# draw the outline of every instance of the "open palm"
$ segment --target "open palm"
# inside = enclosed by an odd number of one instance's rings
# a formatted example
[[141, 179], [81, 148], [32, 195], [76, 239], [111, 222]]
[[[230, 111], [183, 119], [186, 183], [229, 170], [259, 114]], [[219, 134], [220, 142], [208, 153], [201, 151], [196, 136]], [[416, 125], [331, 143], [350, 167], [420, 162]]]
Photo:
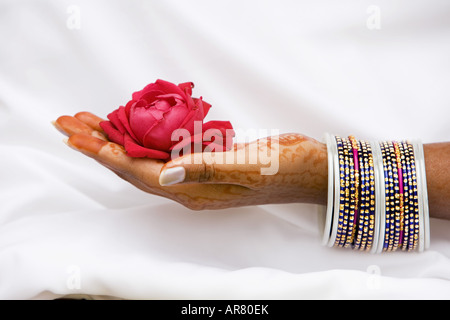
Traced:
[[[211, 153], [195, 153], [167, 162], [146, 158], [134, 158], [127, 156], [123, 147], [108, 140], [99, 123], [104, 120], [88, 112], [81, 112], [73, 116], [61, 116], [54, 123], [57, 129], [68, 136], [67, 144], [74, 149], [95, 160], [138, 188], [146, 192], [168, 198], [194, 210], [223, 208], [272, 203], [304, 202], [309, 203], [324, 203], [326, 195], [327, 176], [326, 163], [326, 147], [315, 140], [298, 134], [289, 134], [257, 140], [246, 144], [234, 145], [233, 149], [223, 154], [237, 161], [233, 164], [215, 163]], [[277, 173], [270, 175], [261, 175], [261, 163], [249, 164], [238, 157], [247, 157], [255, 145], [259, 148], [272, 148], [276, 145], [279, 152], [279, 167]], [[165, 186], [161, 185], [161, 174], [174, 167], [181, 168], [184, 173], [182, 181], [175, 185]]]

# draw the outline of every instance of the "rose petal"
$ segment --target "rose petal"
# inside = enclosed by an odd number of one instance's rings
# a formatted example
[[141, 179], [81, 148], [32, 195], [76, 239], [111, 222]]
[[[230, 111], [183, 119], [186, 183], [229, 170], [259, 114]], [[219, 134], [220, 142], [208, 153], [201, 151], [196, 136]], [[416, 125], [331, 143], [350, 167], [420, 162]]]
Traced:
[[140, 91], [134, 92], [132, 96], [133, 100], [139, 100], [147, 93], [154, 91], [158, 91], [164, 94], [173, 93], [179, 94], [180, 95], [184, 97], [186, 95], [184, 91], [179, 88], [178, 86], [172, 83], [162, 80], [159, 79], [154, 83], [149, 84]]
[[181, 124], [186, 117], [189, 111], [185, 105], [179, 105], [171, 108], [169, 112], [164, 113], [164, 119], [163, 119], [157, 123], [147, 131], [143, 138], [143, 146], [154, 149], [161, 150], [168, 150], [174, 144], [171, 140], [172, 134], [175, 130], [179, 129]]
[[[224, 151], [222, 150], [227, 150], [227, 145], [226, 140], [227, 142], [226, 132], [223, 131], [217, 128], [213, 129], [210, 128], [204, 132], [203, 140], [203, 146], [210, 146], [212, 147], [207, 150], [211, 151], [216, 150]], [[214, 147], [214, 149], [210, 149], [213, 147]]]
[[[169, 150], [178, 150], [183, 148], [189, 143], [195, 144], [196, 143], [202, 143], [203, 145], [207, 145], [213, 143], [221, 146], [223, 150], [229, 150], [232, 148], [233, 140], [235, 133], [230, 122], [228, 121], [210, 121], [202, 125], [203, 132], [200, 134], [191, 135], [190, 139], [184, 139], [181, 141], [174, 144]], [[208, 137], [203, 136], [207, 130], [211, 130], [208, 133]], [[207, 138], [214, 141], [202, 141]], [[192, 150], [194, 150], [193, 147], [192, 145]]]
[[176, 93], [182, 95], [180, 96], [185, 96], [185, 93], [181, 88], [174, 84], [170, 82], [164, 80], [158, 79], [155, 83], [155, 84], [160, 91], [167, 93]]
[[[217, 143], [223, 145], [224, 149], [229, 150], [232, 148], [233, 144], [233, 137], [235, 136], [235, 132], [230, 122], [228, 121], [210, 121], [204, 124], [203, 125], [203, 131], [205, 132], [208, 130], [220, 130], [222, 138], [225, 141], [219, 141], [213, 140]], [[211, 133], [214, 135], [214, 132]]]
[[209, 129], [227, 129], [232, 130], [233, 128], [231, 122], [227, 121], [218, 121], [212, 120], [214, 121], [209, 121], [203, 124], [203, 131], [205, 131]]
[[190, 111], [181, 124], [180, 127], [181, 128], [188, 130], [191, 134], [192, 135], [196, 133], [194, 131], [195, 127], [195, 121], [199, 121], [203, 123], [203, 118], [199, 109], [195, 109]]
[[163, 95], [164, 95], [164, 92], [157, 90], [153, 90], [155, 91], [150, 91], [143, 94], [142, 95], [138, 100], [143, 100], [147, 101], [148, 104], [150, 104], [155, 101], [156, 101], [158, 96]]
[[189, 109], [193, 109], [195, 107], [194, 103], [190, 94], [186, 94], [186, 92], [179, 87], [172, 83], [162, 80], [158, 79], [155, 83], [160, 90], [166, 94], [170, 93], [179, 95], [184, 99], [181, 99], [185, 102]]
[[178, 86], [172, 83], [162, 80], [158, 79], [155, 83], [150, 84], [140, 91], [135, 92], [131, 95], [133, 100], [140, 100], [146, 93], [154, 91], [158, 91], [164, 94], [177, 94], [181, 96], [189, 108], [189, 109], [193, 109], [195, 106], [191, 96], [188, 94]]
[[195, 104], [196, 107], [201, 109], [202, 111], [203, 120], [205, 118], [209, 111], [212, 106], [208, 103], [202, 100], [202, 97], [198, 98], [193, 98], [193, 100]]
[[135, 135], [137, 141], [138, 141], [142, 144], [144, 140], [144, 137], [148, 130], [155, 126], [158, 122], [153, 113], [148, 110], [150, 109], [144, 100], [140, 100], [140, 101], [132, 105], [130, 111], [129, 123]]
[[125, 128], [119, 119], [118, 114], [119, 109], [116, 109], [116, 110], [109, 114], [108, 115], [107, 117], [117, 129], [118, 131], [122, 133], [122, 134], [126, 132], [126, 130]]
[[212, 106], [212, 105], [203, 100], [200, 101], [202, 101], [203, 113], [205, 118], [206, 116], [207, 115], [209, 111]]
[[[173, 105], [167, 101], [165, 100], [157, 100], [152, 107], [155, 108], [160, 111], [168, 111], [175, 103]], [[175, 102], [174, 100], [173, 102]]]
[[164, 119], [164, 115], [166, 112], [159, 110], [153, 107], [151, 108], [150, 108], [146, 111], [148, 112], [155, 118], [156, 122], [159, 122], [163, 120]]
[[187, 83], [182, 83], [178, 85], [179, 88], [184, 91], [187, 95], [191, 96], [192, 94], [192, 90], [194, 87], [194, 83], [192, 82], [185, 82]]
[[129, 118], [127, 116], [125, 109], [125, 107], [120, 107], [117, 114], [118, 116], [118, 118], [124, 127], [127, 133], [131, 135], [132, 138], [138, 141], [138, 140], [131, 127], [129, 122]]
[[171, 106], [173, 106], [181, 104], [186, 104], [185, 98], [177, 94], [161, 94], [156, 97], [155, 103], [159, 101], [164, 101], [168, 102]]
[[124, 143], [124, 139], [123, 137], [124, 135], [118, 131], [110, 121], [103, 121], [99, 123], [99, 124], [106, 134], [109, 140], [118, 144], [123, 145]]
[[155, 83], [151, 83], [147, 85], [141, 90], [133, 93], [132, 94], [132, 100], [136, 100], [137, 101], [141, 99], [143, 95], [149, 92], [154, 91], [158, 91], [157, 87]]
[[131, 137], [127, 135], [125, 135], [125, 137], [124, 142], [125, 142], [124, 146], [128, 156], [133, 157], [137, 157], [139, 158], [146, 157], [154, 159], [158, 159], [165, 160], [169, 158], [170, 157], [169, 153], [157, 150], [149, 149], [150, 148], [145, 148], [135, 143]]
[[133, 105], [137, 102], [135, 100], [131, 100], [126, 104], [125, 109], [125, 111], [128, 118], [129, 120], [130, 116], [130, 112], [132, 105]]
[[[189, 144], [202, 143], [203, 135], [204, 134], [195, 134], [197, 135], [192, 135], [188, 138], [185, 138], [180, 141], [172, 146], [169, 150], [178, 150], [183, 148], [187, 145]], [[192, 153], [194, 150], [192, 145], [192, 147]]]

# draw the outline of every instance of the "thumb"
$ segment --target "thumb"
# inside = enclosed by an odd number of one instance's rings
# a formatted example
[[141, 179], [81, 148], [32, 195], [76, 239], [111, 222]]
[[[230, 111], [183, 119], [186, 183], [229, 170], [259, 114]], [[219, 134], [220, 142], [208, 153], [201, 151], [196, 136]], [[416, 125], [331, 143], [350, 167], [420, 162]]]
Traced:
[[173, 160], [165, 164], [161, 171], [159, 179], [160, 185], [167, 186], [175, 184], [190, 183], [236, 184], [248, 187], [253, 187], [254, 183], [260, 179], [260, 166], [256, 164], [248, 164], [238, 159], [234, 151], [226, 152], [214, 152], [194, 153]]

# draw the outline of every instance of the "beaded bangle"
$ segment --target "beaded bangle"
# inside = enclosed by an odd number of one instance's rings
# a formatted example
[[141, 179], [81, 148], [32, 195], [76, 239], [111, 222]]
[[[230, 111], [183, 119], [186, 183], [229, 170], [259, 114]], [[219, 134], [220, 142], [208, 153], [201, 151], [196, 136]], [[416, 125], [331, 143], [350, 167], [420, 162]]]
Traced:
[[374, 228], [375, 218], [375, 189], [374, 178], [373, 157], [371, 148], [370, 144], [364, 141], [361, 141], [361, 145], [363, 150], [364, 163], [365, 181], [365, 194], [364, 217], [363, 244], [363, 249], [367, 250], [371, 248], [373, 241]]
[[383, 165], [385, 186], [385, 206], [386, 210], [385, 217], [385, 232], [383, 250], [388, 252], [390, 246], [392, 247], [393, 226], [394, 218], [393, 220], [394, 210], [393, 206], [394, 194], [394, 184], [393, 180], [391, 162], [390, 156], [387, 149], [388, 147], [386, 142], [380, 143], [383, 160]]
[[335, 246], [343, 246], [343, 239], [346, 233], [346, 219], [348, 219], [348, 200], [349, 194], [350, 176], [349, 163], [348, 159], [345, 155], [345, 150], [344, 141], [340, 137], [336, 137], [337, 149], [338, 156], [339, 162], [340, 181], [339, 210], [339, 216], [335, 241]]
[[359, 187], [360, 197], [358, 212], [358, 216], [356, 224], [357, 235], [353, 245], [355, 250], [356, 249], [364, 250], [367, 243], [368, 223], [368, 209], [370, 204], [368, 199], [369, 185], [368, 181], [369, 177], [368, 171], [367, 156], [367, 149], [365, 146], [363, 141], [358, 141], [354, 140], [353, 144], [358, 143], [358, 154], [359, 168], [360, 183]]
[[408, 249], [408, 242], [410, 237], [410, 233], [411, 229], [410, 224], [411, 220], [410, 219], [411, 215], [410, 208], [410, 183], [409, 185], [410, 167], [408, 171], [408, 166], [406, 154], [403, 141], [397, 144], [398, 148], [398, 153], [400, 156], [400, 161], [402, 173], [401, 174], [402, 178], [401, 180], [403, 191], [402, 197], [403, 205], [403, 228], [401, 236], [401, 249], [404, 251]]
[[351, 238], [353, 231], [354, 226], [355, 204], [356, 200], [355, 195], [356, 192], [355, 187], [355, 167], [352, 148], [351, 143], [349, 139], [343, 139], [345, 147], [344, 149], [344, 153], [346, 161], [346, 174], [348, 171], [349, 175], [348, 186], [346, 183], [346, 205], [345, 212], [343, 233], [341, 239], [341, 245], [346, 248], [350, 246], [351, 242]]
[[425, 168], [422, 143], [416, 142], [408, 142], [386, 141], [378, 143], [371, 143], [361, 140], [357, 140], [353, 135], [346, 138], [328, 135], [326, 136], [328, 159], [329, 184], [323, 244], [346, 248], [351, 247], [356, 250], [376, 252], [404, 250], [403, 251], [423, 250], [429, 246], [429, 220], [428, 197], [426, 186]]
[[404, 250], [412, 251], [414, 248], [415, 219], [415, 203], [416, 203], [414, 194], [413, 177], [411, 165], [411, 156], [410, 158], [408, 143], [405, 141], [400, 144], [400, 148], [404, 157], [405, 161], [406, 171], [406, 176], [404, 180], [405, 196], [405, 224], [407, 224], [407, 229], [405, 228]]
[[400, 236], [401, 229], [400, 224], [401, 217], [400, 216], [400, 184], [398, 172], [398, 168], [394, 146], [394, 142], [390, 142], [388, 145], [388, 150], [390, 165], [390, 175], [392, 175], [392, 179], [394, 186], [394, 192], [392, 197], [391, 195], [391, 208], [393, 213], [391, 216], [391, 230], [388, 251], [396, 251], [398, 248]]
[[359, 142], [357, 142], [354, 136], [349, 136], [349, 141], [351, 145], [351, 149], [353, 154], [354, 172], [354, 192], [352, 196], [353, 204], [353, 208], [351, 208], [352, 212], [353, 212], [352, 216], [353, 216], [350, 222], [351, 230], [349, 230], [348, 243], [347, 245], [354, 243], [355, 236], [357, 228], [360, 200], [359, 202], [360, 193], [359, 188], [360, 190], [360, 183], [361, 179], [360, 174], [359, 151]]
[[408, 146], [410, 157], [411, 164], [412, 180], [414, 199], [414, 230], [413, 243], [412, 250], [416, 250], [419, 245], [420, 223], [420, 210], [417, 179], [417, 174], [414, 154], [414, 149], [412, 144], [408, 144]]
[[393, 142], [396, 159], [398, 172], [399, 190], [399, 213], [400, 217], [399, 226], [399, 239], [397, 243], [397, 247], [402, 246], [404, 234], [404, 216], [405, 212], [404, 201], [404, 194], [403, 171], [403, 166], [401, 158], [400, 148], [398, 142]]
[[373, 242], [374, 235], [375, 229], [375, 186], [374, 167], [372, 149], [371, 144], [362, 140], [362, 146], [366, 153], [365, 162], [366, 180], [367, 192], [366, 199], [367, 203], [366, 208], [366, 220], [364, 232], [367, 238], [366, 246], [365, 250], [370, 250], [372, 246]]
[[359, 144], [358, 153], [359, 168], [360, 180], [360, 202], [358, 210], [358, 214], [355, 231], [356, 235], [356, 238], [354, 242], [354, 249], [364, 250], [367, 242], [368, 220], [368, 210], [369, 206], [368, 193], [369, 186], [368, 179], [368, 163], [366, 167], [367, 155], [367, 149], [365, 146], [363, 141], [357, 141], [353, 138], [355, 142]]

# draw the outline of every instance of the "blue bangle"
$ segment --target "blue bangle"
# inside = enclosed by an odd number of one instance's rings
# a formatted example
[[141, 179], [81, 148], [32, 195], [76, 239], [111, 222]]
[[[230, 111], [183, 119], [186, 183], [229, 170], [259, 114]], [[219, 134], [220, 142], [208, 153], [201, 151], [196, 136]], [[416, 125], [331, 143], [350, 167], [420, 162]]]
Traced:
[[388, 152], [388, 147], [387, 142], [380, 143], [383, 162], [384, 174], [385, 182], [386, 204], [385, 232], [383, 251], [389, 251], [389, 244], [393, 242], [393, 238], [394, 226], [393, 227], [394, 221], [393, 217], [394, 213], [393, 210], [394, 190], [394, 186], [392, 174], [392, 168], [390, 165], [390, 158]]
[[400, 191], [400, 186], [398, 166], [397, 157], [395, 151], [395, 147], [393, 142], [390, 142], [388, 149], [392, 169], [391, 173], [393, 177], [394, 187], [394, 196], [393, 209], [394, 214], [393, 219], [394, 217], [394, 224], [393, 222], [394, 228], [391, 234], [391, 240], [389, 247], [390, 251], [395, 251], [399, 248], [401, 231], [401, 214]]
[[415, 163], [413, 146], [409, 143], [406, 143], [405, 152], [407, 159], [407, 165], [409, 165], [409, 171], [408, 176], [410, 191], [409, 200], [410, 198], [410, 238], [408, 242], [408, 251], [416, 250], [419, 242], [419, 212], [418, 195]]
[[335, 246], [341, 246], [341, 240], [343, 229], [345, 210], [346, 205], [345, 202], [345, 198], [346, 188], [345, 184], [349, 177], [346, 173], [346, 168], [344, 152], [343, 150], [344, 148], [343, 142], [341, 138], [336, 136], [335, 138], [337, 147], [339, 163], [340, 188], [339, 214], [338, 221], [336, 237], [335, 242]]
[[361, 183], [360, 184], [360, 204], [358, 221], [357, 226], [357, 235], [354, 244], [354, 249], [365, 250], [367, 243], [367, 239], [369, 223], [369, 217], [370, 199], [369, 195], [370, 183], [369, 167], [367, 146], [365, 141], [359, 141], [359, 150], [358, 154], [360, 174]]
[[407, 158], [405, 146], [405, 142], [400, 142], [399, 145], [400, 152], [401, 154], [403, 178], [403, 185], [404, 195], [403, 199], [404, 211], [404, 220], [403, 237], [401, 245], [401, 249], [404, 251], [408, 249], [408, 245], [410, 236], [411, 229], [410, 225], [412, 221], [411, 220], [412, 215], [410, 209], [410, 198], [411, 186], [409, 182], [409, 178], [411, 173], [410, 165], [408, 163], [409, 159]]
[[343, 150], [345, 161], [345, 201], [344, 212], [343, 225], [341, 237], [340, 242], [340, 246], [344, 247], [348, 247], [349, 244], [347, 242], [349, 236], [350, 222], [350, 215], [352, 203], [351, 199], [352, 195], [352, 188], [354, 187], [352, 182], [353, 164], [353, 159], [348, 152], [350, 147], [348, 139], [342, 138], [344, 147]]

